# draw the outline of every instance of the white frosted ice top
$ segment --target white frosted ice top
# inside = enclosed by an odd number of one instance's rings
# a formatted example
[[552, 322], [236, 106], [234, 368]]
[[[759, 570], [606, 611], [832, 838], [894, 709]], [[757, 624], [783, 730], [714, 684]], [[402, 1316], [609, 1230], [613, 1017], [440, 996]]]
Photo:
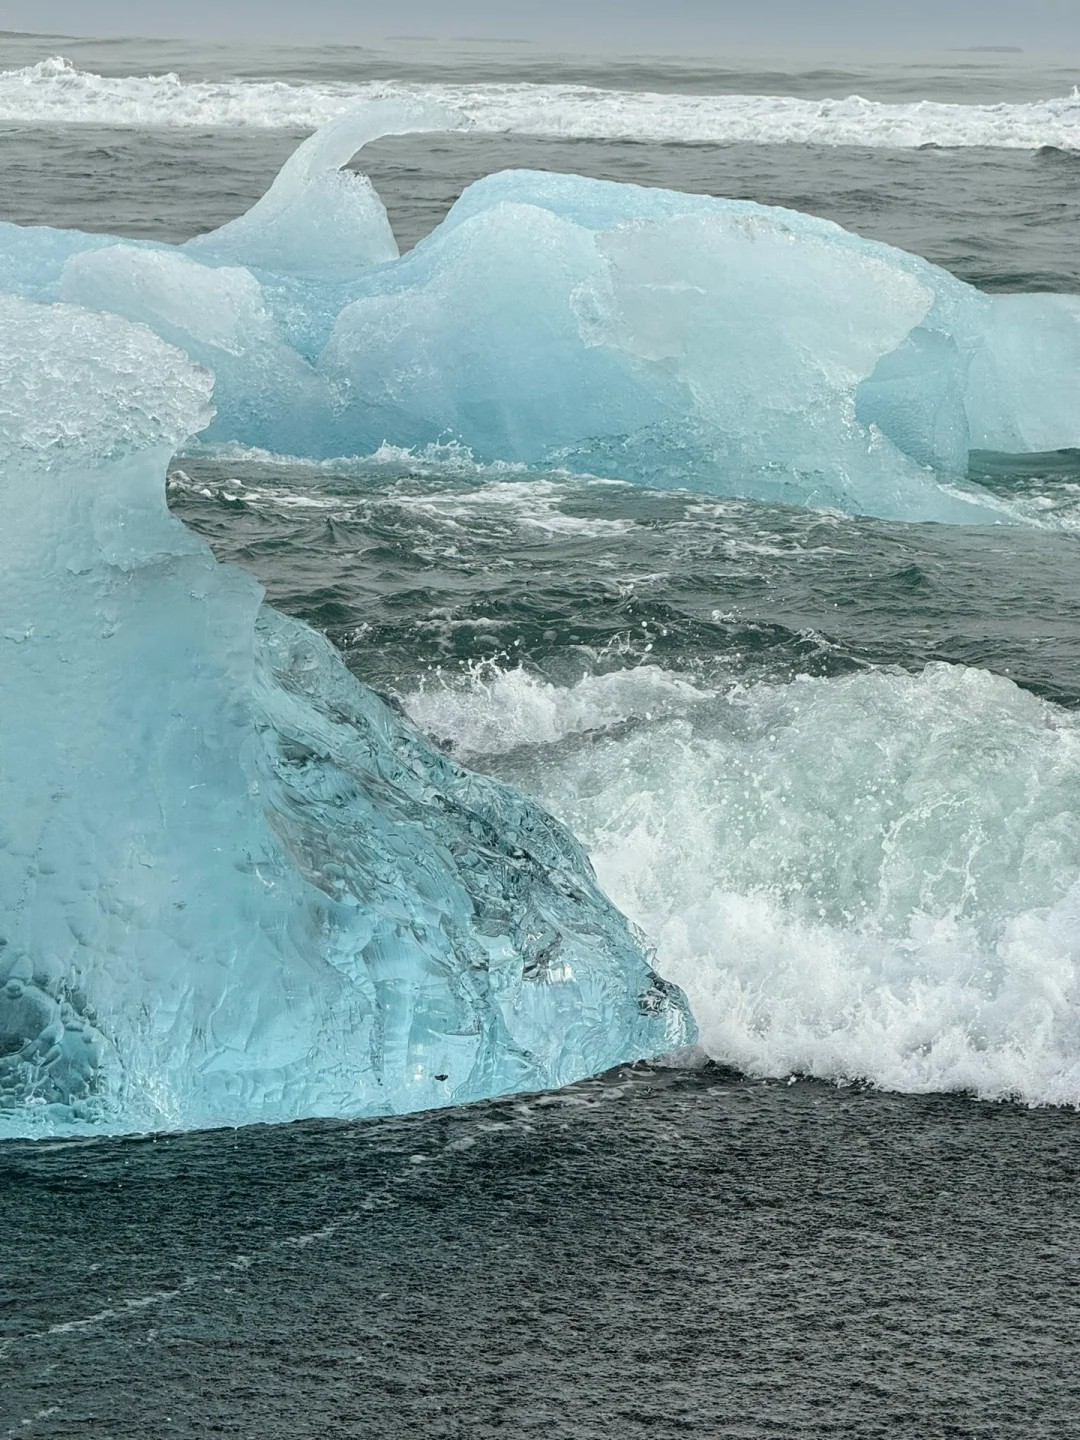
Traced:
[[213, 412], [210, 399], [214, 381], [210, 372], [139, 324], [64, 304], [40, 305], [12, 296], [0, 296], [0, 463], [51, 463], [64, 457], [93, 460], [178, 444], [210, 423]]

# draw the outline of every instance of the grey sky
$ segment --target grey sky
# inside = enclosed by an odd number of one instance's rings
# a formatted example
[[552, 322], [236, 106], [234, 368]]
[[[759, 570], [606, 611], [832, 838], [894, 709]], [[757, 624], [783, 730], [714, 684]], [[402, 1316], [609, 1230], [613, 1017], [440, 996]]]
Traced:
[[131, 35], [309, 41], [365, 41], [392, 34], [523, 38], [558, 46], [585, 45], [607, 49], [751, 48], [779, 52], [793, 47], [896, 48], [909, 52], [963, 45], [1016, 45], [1035, 50], [1080, 49], [1080, 0], [831, 0], [602, 0], [538, 0], [530, 5], [509, 0], [0, 0], [0, 29], [91, 35]]

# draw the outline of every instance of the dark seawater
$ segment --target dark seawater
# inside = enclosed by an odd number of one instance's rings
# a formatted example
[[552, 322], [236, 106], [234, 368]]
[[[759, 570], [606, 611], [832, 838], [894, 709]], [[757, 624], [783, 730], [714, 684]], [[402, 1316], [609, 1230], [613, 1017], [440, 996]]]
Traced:
[[[913, 525], [555, 475], [545, 479], [489, 475], [391, 457], [377, 468], [357, 462], [326, 467], [298, 467], [242, 455], [185, 457], [172, 473], [171, 506], [220, 556], [253, 570], [267, 587], [270, 602], [327, 632], [357, 675], [380, 691], [407, 693], [430, 671], [467, 668], [471, 661], [521, 666], [561, 684], [599, 670], [658, 663], [710, 682], [841, 675], [872, 664], [919, 669], [933, 660], [988, 668], [1071, 708], [1080, 705], [1080, 593], [1076, 536], [1070, 531]], [[1037, 513], [1071, 516], [1080, 502], [1080, 457], [1062, 454], [1029, 463], [1030, 475], [982, 476], [992, 488], [1015, 495], [1037, 487]]]
[[[320, 1436], [613, 1437], [1069, 1437], [1080, 1412], [1080, 1127], [1075, 1110], [750, 1079], [714, 1066], [612, 1075], [562, 1094], [361, 1125], [319, 1124], [154, 1139], [0, 1146], [0, 1436], [35, 1440], [223, 1435], [278, 1440]], [[581, 479], [479, 469], [451, 450], [314, 467], [253, 454], [192, 452], [174, 462], [169, 500], [186, 523], [263, 582], [271, 602], [328, 632], [358, 676], [412, 711], [447, 747], [559, 804], [588, 756], [688, 745], [692, 718], [655, 715], [639, 698], [653, 675], [716, 698], [795, 681], [867, 676], [887, 687], [935, 662], [993, 672], [1050, 703], [1044, 726], [1071, 727], [1080, 701], [1080, 455], [972, 456], [972, 473], [1035, 524], [987, 528], [905, 525]], [[479, 133], [382, 140], [357, 160], [382, 193], [403, 248], [430, 231], [469, 182], [499, 168], [531, 166], [789, 205], [919, 253], [986, 289], [1080, 291], [1080, 154], [1066, 148], [944, 148], [640, 141]], [[1067, 95], [1077, 76], [1065, 66], [1018, 57], [952, 56], [914, 65], [548, 57], [510, 47], [252, 52], [51, 39], [2, 39], [0, 67], [14, 70], [62, 53], [82, 70], [119, 78], [176, 70], [185, 81], [560, 83], [670, 94], [748, 94], [993, 104]], [[0, 121], [0, 218], [176, 241], [212, 228], [248, 208], [305, 132], [302, 128], [72, 124], [45, 118]], [[484, 706], [524, 676], [536, 708], [505, 712], [510, 738], [484, 730]], [[581, 685], [629, 674], [640, 687], [632, 704], [584, 703]], [[983, 817], [989, 851], [1017, 800], [1005, 789]], [[1077, 878], [1060, 835], [1061, 887]], [[934, 1090], [925, 1075], [901, 1088]]]
[[[758, 201], [822, 215], [858, 232], [920, 254], [987, 291], [1080, 291], [1080, 251], [1075, 242], [1080, 215], [1080, 154], [1059, 151], [855, 149], [829, 146], [660, 144], [609, 140], [451, 134], [384, 139], [364, 150], [362, 165], [386, 203], [400, 246], [407, 249], [435, 227], [467, 184], [503, 168], [537, 168]], [[98, 126], [13, 128], [0, 126], [5, 164], [0, 174], [0, 217], [22, 224], [45, 224], [177, 242], [221, 225], [247, 209], [265, 190], [305, 132], [276, 131], [202, 132], [104, 130]]]
[[804, 1083], [768, 1085], [712, 1067], [698, 1072], [620, 1073], [556, 1094], [359, 1125], [317, 1123], [142, 1141], [8, 1144], [0, 1151], [0, 1194], [5, 1222], [3, 1392], [9, 1436], [232, 1437], [283, 1440], [304, 1436], [556, 1437], [560, 1440], [667, 1440], [674, 1437], [1008, 1437], [1060, 1440], [1073, 1433], [1080, 1398], [1077, 1335], [1080, 1237], [1075, 1115], [976, 1105], [956, 1097], [898, 1097]]

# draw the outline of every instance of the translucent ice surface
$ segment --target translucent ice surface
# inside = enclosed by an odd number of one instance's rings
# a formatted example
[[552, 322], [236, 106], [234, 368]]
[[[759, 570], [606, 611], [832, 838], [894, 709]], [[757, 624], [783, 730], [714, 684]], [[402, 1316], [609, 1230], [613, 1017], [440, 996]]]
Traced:
[[212, 376], [141, 326], [64, 305], [43, 306], [9, 297], [0, 302], [0, 1135], [146, 1129], [406, 1110], [555, 1084], [683, 1044], [695, 1033], [680, 992], [658, 980], [627, 924], [597, 889], [587, 860], [570, 835], [521, 794], [459, 768], [350, 676], [327, 641], [262, 606], [259, 586], [246, 574], [220, 565], [164, 506], [164, 466], [176, 445], [209, 422]]
[[753, 204], [538, 172], [493, 174], [465, 191], [440, 227], [400, 259], [385, 211], [368, 180], [344, 168], [355, 150], [377, 135], [460, 124], [456, 115], [421, 99], [374, 99], [339, 117], [299, 147], [265, 197], [236, 221], [178, 247], [0, 226], [0, 286], [30, 299], [66, 301], [141, 321], [214, 371], [216, 416], [206, 438], [317, 458], [454, 442], [483, 462], [504, 461], [904, 519], [995, 522], [1009, 513], [965, 480], [970, 449], [1042, 450], [1079, 444], [1080, 311], [1067, 296], [987, 296], [925, 261], [813, 217]]
[[368, 142], [382, 136], [454, 127], [455, 117], [437, 106], [415, 100], [377, 100], [332, 122], [302, 143], [283, 167], [268, 193], [247, 213], [215, 231], [189, 241], [184, 248], [203, 257], [317, 279], [330, 280], [349, 279], [369, 265], [397, 259], [399, 251], [384, 207], [368, 178], [345, 169], [352, 156]]

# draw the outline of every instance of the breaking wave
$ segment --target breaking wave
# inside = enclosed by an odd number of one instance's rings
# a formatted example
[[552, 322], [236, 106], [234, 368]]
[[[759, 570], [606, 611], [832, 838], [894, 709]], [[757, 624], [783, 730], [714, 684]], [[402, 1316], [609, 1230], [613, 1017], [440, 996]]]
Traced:
[[519, 669], [482, 668], [463, 680], [439, 680], [405, 698], [412, 718], [461, 757], [529, 788], [585, 842], [604, 889], [655, 943], [660, 974], [684, 987], [710, 1056], [757, 1075], [807, 1074], [836, 1081], [863, 1080], [906, 1093], [957, 1090], [1051, 1104], [1080, 1104], [1080, 730], [1074, 716], [983, 670], [934, 663], [917, 675], [882, 669], [838, 678], [712, 688], [656, 665], [558, 686]]
[[0, 122], [30, 125], [81, 123], [99, 125], [314, 130], [367, 99], [424, 100], [452, 107], [476, 130], [554, 137], [670, 143], [742, 143], [913, 148], [921, 146], [1080, 150], [1080, 93], [1027, 102], [966, 105], [926, 100], [890, 104], [855, 96], [817, 100], [773, 95], [699, 95], [619, 91], [579, 85], [542, 85], [527, 83], [440, 84], [395, 82], [292, 84], [278, 80], [184, 81], [175, 73], [146, 76], [107, 77], [79, 69], [59, 56], [28, 67], [0, 72]]

